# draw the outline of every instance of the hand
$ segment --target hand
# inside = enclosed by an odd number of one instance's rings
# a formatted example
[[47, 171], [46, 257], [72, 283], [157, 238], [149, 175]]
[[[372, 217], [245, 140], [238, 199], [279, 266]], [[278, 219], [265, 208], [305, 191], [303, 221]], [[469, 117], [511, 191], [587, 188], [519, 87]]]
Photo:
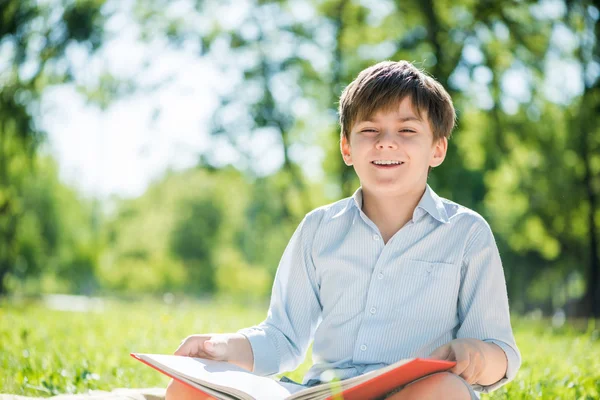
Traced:
[[462, 377], [468, 384], [477, 384], [486, 367], [485, 348], [486, 343], [476, 339], [462, 338], [456, 339], [438, 348], [431, 353], [429, 357], [435, 359], [451, 361], [456, 361], [456, 365], [449, 371]]
[[175, 352], [175, 355], [195, 357], [228, 362], [250, 371], [253, 370], [254, 359], [250, 342], [244, 335], [231, 333], [233, 334], [204, 334], [192, 335], [183, 340]]
[[191, 335], [182, 341], [174, 354], [176, 355], [202, 358], [223, 361], [228, 361], [229, 357], [228, 335], [224, 334], [199, 334], [197, 335]]

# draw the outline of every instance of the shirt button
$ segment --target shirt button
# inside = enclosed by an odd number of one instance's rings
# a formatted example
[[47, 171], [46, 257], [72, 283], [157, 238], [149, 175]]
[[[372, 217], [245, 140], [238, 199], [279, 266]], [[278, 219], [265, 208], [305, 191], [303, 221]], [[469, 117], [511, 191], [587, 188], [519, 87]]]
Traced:
[[367, 346], [363, 344], [363, 345], [360, 346], [360, 350], [362, 351], [366, 351], [367, 350]]
[[375, 234], [374, 236], [373, 234], [373, 240], [377, 241], [381, 238], [379, 236]]
[[371, 315], [372, 314], [375, 314], [376, 312], [376, 308], [374, 307], [373, 306], [370, 310]]
[[380, 280], [384, 278], [384, 275], [381, 273], [378, 274], [378, 279], [380, 279]]

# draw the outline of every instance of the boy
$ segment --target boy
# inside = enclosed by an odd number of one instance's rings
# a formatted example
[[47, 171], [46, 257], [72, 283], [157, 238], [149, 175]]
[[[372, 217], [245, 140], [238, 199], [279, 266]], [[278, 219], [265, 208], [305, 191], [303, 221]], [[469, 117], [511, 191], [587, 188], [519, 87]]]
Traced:
[[[268, 316], [260, 325], [231, 334], [192, 335], [184, 340], [175, 354], [229, 361], [262, 376], [295, 369], [302, 361], [312, 338], [314, 364], [303, 380], [306, 385], [319, 383], [325, 370], [333, 370], [338, 378], [345, 379], [372, 371], [404, 358], [427, 357], [457, 361], [457, 365], [449, 372], [431, 375], [388, 394], [387, 399], [462, 399], [479, 398], [475, 391], [488, 392], [513, 379], [520, 365], [520, 356], [511, 329], [504, 275], [498, 251], [489, 226], [477, 213], [437, 196], [427, 184], [429, 170], [443, 163], [456, 116], [450, 97], [440, 84], [405, 61], [380, 63], [362, 71], [340, 97], [341, 151], [345, 163], [354, 167], [362, 185], [353, 196], [310, 212], [297, 229], [285, 250], [276, 274]], [[167, 390], [167, 399], [198, 399], [191, 389], [172, 381]]]

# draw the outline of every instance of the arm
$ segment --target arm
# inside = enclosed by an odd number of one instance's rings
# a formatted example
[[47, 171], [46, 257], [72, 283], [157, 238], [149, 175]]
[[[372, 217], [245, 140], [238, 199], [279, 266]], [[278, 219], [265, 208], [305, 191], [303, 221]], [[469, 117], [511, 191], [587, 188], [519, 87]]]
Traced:
[[238, 331], [249, 340], [254, 356], [253, 372], [260, 375], [270, 375], [295, 369], [302, 361], [322, 315], [315, 267], [312, 261], [312, 245], [315, 234], [318, 215], [311, 213], [305, 217], [290, 240], [280, 261], [273, 286], [270, 305], [266, 320], [257, 326]]
[[315, 330], [321, 312], [314, 268], [310, 254], [315, 231], [307, 226], [308, 215], [294, 233], [283, 255], [276, 275], [267, 319], [257, 326], [240, 330], [239, 333], [191, 335], [184, 340], [176, 351], [175, 355], [191, 356], [229, 362], [260, 375], [270, 375], [286, 370], [292, 370], [302, 361]]
[[514, 379], [521, 362], [521, 357], [512, 332], [504, 274], [498, 250], [490, 228], [482, 219], [474, 223], [468, 238], [464, 253], [458, 304], [459, 328], [456, 335], [457, 339], [437, 349], [432, 353], [432, 357], [452, 359], [458, 362], [454, 371], [470, 383], [475, 384], [478, 391], [489, 392]]

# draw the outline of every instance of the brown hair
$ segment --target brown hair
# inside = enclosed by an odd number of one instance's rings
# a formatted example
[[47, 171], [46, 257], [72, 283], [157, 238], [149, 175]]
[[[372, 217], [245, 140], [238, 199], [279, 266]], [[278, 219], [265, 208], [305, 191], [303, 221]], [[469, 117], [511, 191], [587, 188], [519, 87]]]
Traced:
[[365, 69], [359, 73], [358, 77], [345, 88], [340, 97], [339, 108], [339, 120], [341, 127], [341, 134], [349, 140], [352, 127], [355, 122], [367, 119], [379, 111], [389, 111], [397, 109], [400, 102], [407, 96], [411, 99], [414, 111], [421, 119], [421, 112], [426, 112], [433, 134], [434, 142], [444, 137], [449, 138], [455, 124], [456, 115], [450, 96], [440, 83], [417, 68], [407, 61], [384, 61]]

